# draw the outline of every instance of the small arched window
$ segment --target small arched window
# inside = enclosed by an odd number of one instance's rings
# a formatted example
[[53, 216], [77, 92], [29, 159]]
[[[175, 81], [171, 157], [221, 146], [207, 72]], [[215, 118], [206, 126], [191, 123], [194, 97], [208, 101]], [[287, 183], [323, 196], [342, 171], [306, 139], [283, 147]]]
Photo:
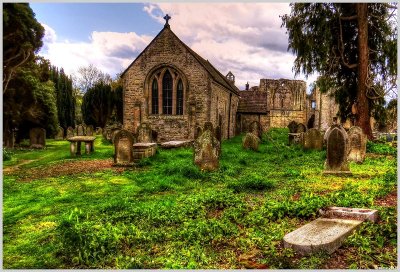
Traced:
[[154, 79], [152, 85], [152, 114], [158, 114], [159, 111], [158, 106], [158, 83], [156, 79]]
[[163, 108], [163, 114], [172, 114], [172, 103], [173, 95], [172, 97], [173, 88], [173, 84], [172, 77], [168, 70], [167, 69], [163, 77], [162, 84], [163, 104], [162, 102]]
[[176, 114], [179, 115], [183, 115], [183, 84], [181, 78], [178, 82], [177, 88], [176, 109]]

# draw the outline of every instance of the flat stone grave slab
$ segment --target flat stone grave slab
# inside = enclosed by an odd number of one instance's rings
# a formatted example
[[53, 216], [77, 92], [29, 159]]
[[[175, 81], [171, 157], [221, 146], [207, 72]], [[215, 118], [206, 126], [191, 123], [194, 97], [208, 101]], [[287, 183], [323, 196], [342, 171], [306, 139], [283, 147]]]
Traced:
[[191, 140], [176, 140], [174, 141], [170, 141], [162, 143], [160, 145], [162, 148], [167, 149], [183, 147], [186, 147], [192, 144], [194, 142]]
[[319, 218], [301, 227], [296, 230], [285, 235], [283, 239], [285, 249], [286, 248], [291, 248], [301, 255], [306, 255], [323, 251], [330, 254], [340, 247], [345, 239], [364, 221], [368, 220], [369, 221], [376, 222], [378, 218], [377, 210], [336, 207], [329, 207], [319, 212], [326, 218]]
[[141, 142], [143, 143], [137, 143], [133, 144], [133, 161], [136, 162], [143, 158], [154, 156], [156, 152], [157, 144], [155, 143], [147, 143]]

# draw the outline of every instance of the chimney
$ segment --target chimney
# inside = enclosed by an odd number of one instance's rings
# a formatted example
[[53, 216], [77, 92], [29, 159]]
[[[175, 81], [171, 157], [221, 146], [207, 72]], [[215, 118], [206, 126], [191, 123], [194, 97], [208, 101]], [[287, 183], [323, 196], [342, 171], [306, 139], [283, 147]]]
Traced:
[[247, 84], [245, 86], [245, 90], [248, 91], [249, 89], [249, 83], [247, 81]]

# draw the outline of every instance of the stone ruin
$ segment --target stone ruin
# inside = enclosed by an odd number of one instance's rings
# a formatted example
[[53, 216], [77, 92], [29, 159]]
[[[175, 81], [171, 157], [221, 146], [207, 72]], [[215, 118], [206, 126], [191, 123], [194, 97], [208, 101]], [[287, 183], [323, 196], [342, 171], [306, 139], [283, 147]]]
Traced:
[[29, 131], [30, 143], [30, 148], [36, 148], [40, 149], [45, 147], [46, 134], [46, 130], [43, 128], [35, 127], [37, 128], [33, 128]]
[[114, 139], [114, 165], [117, 166], [130, 166], [134, 163], [133, 152], [133, 145], [135, 142], [134, 137], [132, 133], [126, 130], [120, 130], [115, 134]]
[[262, 139], [262, 134], [263, 132], [261, 124], [257, 121], [254, 121], [250, 124], [249, 129], [249, 133], [251, 133], [258, 137], [261, 141]]
[[72, 137], [74, 137], [74, 129], [72, 127], [68, 127], [67, 129], [67, 133], [66, 138], [68, 139]]
[[291, 121], [288, 126], [289, 130], [288, 138], [289, 142], [289, 145], [300, 144], [303, 142], [303, 136], [302, 132], [306, 131], [306, 129], [304, 125], [300, 123], [299, 124], [295, 121]]
[[87, 126], [86, 131], [86, 136], [93, 136], [94, 134], [94, 129], [92, 125], [88, 125], [90, 126]]
[[349, 148], [348, 159], [349, 161], [353, 161], [358, 163], [362, 163], [365, 160], [366, 152], [367, 137], [366, 136], [363, 132], [361, 128], [357, 126], [354, 126], [349, 129], [348, 133], [349, 143]]
[[258, 151], [260, 140], [261, 139], [254, 134], [249, 132], [250, 133], [246, 133], [242, 140], [242, 145], [244, 149], [250, 149], [256, 151]]
[[218, 169], [219, 165], [219, 160], [221, 147], [219, 146], [221, 145], [216, 136], [211, 122], [207, 122], [204, 124], [204, 128], [199, 136], [195, 139], [194, 144], [194, 162], [201, 170], [212, 171]]
[[332, 125], [327, 136], [327, 157], [325, 163], [325, 169], [324, 174], [351, 174], [349, 167], [347, 155], [348, 155], [348, 137], [346, 132], [342, 126], [338, 125]]
[[323, 136], [320, 132], [320, 131], [314, 128], [311, 128], [304, 133], [303, 138], [303, 148], [307, 150], [311, 149], [318, 150], [322, 150], [323, 146]]
[[57, 140], [63, 140], [64, 138], [64, 129], [62, 127], [58, 127], [57, 132], [54, 139]]
[[76, 128], [76, 136], [85, 136], [85, 129], [83, 125], [78, 125]]

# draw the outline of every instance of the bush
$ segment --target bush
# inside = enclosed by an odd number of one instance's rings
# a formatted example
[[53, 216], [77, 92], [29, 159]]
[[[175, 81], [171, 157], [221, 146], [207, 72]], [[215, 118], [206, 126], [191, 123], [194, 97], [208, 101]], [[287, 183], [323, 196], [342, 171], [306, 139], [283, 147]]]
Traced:
[[3, 161], [8, 161], [12, 159], [12, 156], [13, 154], [11, 150], [4, 148], [3, 149]]
[[386, 143], [377, 143], [370, 141], [368, 141], [367, 144], [367, 152], [369, 153], [373, 153], [385, 155], [396, 155], [397, 151], [397, 149], [393, 147]]

